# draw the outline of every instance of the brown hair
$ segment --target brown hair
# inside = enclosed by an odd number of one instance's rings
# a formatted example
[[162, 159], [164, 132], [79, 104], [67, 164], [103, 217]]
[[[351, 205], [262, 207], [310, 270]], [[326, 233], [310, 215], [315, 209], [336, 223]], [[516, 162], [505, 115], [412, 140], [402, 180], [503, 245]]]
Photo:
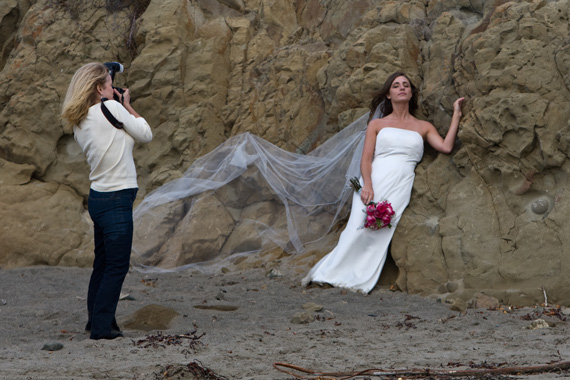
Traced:
[[409, 81], [412, 92], [412, 96], [409, 103], [409, 112], [413, 115], [415, 111], [418, 107], [417, 102], [417, 89], [409, 78], [405, 73], [401, 72], [395, 72], [388, 77], [385, 82], [383, 86], [377, 94], [373, 98], [371, 102], [370, 109], [370, 113], [369, 117], [368, 122], [370, 122], [375, 113], [377, 108], [380, 107], [380, 112], [381, 110], [383, 116], [386, 116], [393, 112], [392, 103], [387, 97], [391, 88], [392, 84], [396, 78], [400, 76], [404, 76]]
[[103, 64], [97, 63], [88, 63], [77, 70], [72, 78], [65, 97], [62, 107], [61, 117], [71, 126], [77, 125], [86, 117], [90, 107], [98, 102], [98, 95], [96, 91], [97, 85], [104, 85], [109, 74], [108, 70]]

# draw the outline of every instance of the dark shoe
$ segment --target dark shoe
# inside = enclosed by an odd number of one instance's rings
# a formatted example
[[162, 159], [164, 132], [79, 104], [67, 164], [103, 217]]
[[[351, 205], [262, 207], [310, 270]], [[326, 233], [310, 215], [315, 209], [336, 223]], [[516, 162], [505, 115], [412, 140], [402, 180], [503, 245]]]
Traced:
[[91, 333], [90, 338], [90, 339], [97, 340], [103, 339], [108, 340], [112, 340], [124, 336], [122, 332], [113, 331], [109, 334], [111, 335], [103, 335], [95, 334]]
[[[120, 328], [117, 323], [116, 319], [113, 319], [111, 328], [113, 333], [114, 332], [122, 333], [121, 329]], [[85, 327], [85, 331], [90, 332], [91, 330], [91, 320], [88, 320], [88, 321]]]

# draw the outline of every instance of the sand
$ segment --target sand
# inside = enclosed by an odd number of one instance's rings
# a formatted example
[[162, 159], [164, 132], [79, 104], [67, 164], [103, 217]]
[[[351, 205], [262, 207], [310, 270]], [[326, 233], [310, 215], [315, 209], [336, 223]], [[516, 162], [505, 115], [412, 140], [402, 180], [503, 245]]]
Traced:
[[[346, 372], [370, 369], [421, 369], [454, 370], [485, 366], [533, 366], [570, 360], [568, 324], [561, 315], [547, 315], [539, 308], [468, 309], [464, 312], [452, 311], [449, 305], [432, 299], [390, 290], [388, 286], [378, 286], [369, 296], [328, 287], [300, 287], [300, 275], [282, 268], [270, 272], [262, 268], [211, 274], [189, 271], [174, 273], [148, 274], [130, 271], [123, 287], [124, 299], [120, 301], [117, 316], [126, 337], [110, 341], [93, 341], [84, 330], [86, 319], [85, 297], [90, 270], [81, 268], [32, 267], [0, 271], [0, 379], [195, 379], [186, 365], [199, 366], [213, 378], [242, 379], [290, 379], [295, 377], [274, 369], [273, 362], [286, 363], [319, 372]], [[551, 372], [517, 377], [494, 376], [484, 378], [553, 379], [570, 378], [570, 373]], [[528, 329], [534, 318], [547, 322], [544, 328]], [[296, 317], [316, 318], [307, 324], [291, 322]], [[398, 378], [372, 375], [357, 378]]]

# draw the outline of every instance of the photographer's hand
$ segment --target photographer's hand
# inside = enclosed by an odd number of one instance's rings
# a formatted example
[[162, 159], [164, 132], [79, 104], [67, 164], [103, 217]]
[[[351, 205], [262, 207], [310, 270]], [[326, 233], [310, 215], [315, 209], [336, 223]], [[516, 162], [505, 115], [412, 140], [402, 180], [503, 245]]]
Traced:
[[115, 94], [116, 94], [123, 97], [123, 105], [127, 111], [131, 114], [136, 117], [141, 117], [132, 107], [130, 104], [130, 93], [129, 89], [125, 88], [123, 88], [124, 92], [125, 93], [121, 94], [115, 89], [114, 90]]

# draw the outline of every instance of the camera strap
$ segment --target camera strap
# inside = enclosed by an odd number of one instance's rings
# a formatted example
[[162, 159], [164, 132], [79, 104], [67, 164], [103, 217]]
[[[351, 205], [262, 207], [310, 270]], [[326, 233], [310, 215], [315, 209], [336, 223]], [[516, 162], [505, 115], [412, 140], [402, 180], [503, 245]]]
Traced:
[[108, 109], [105, 105], [104, 102], [108, 100], [107, 98], [101, 98], [101, 109], [104, 115], [107, 119], [115, 128], [119, 129], [123, 129], [123, 123], [116, 119], [113, 115]]

